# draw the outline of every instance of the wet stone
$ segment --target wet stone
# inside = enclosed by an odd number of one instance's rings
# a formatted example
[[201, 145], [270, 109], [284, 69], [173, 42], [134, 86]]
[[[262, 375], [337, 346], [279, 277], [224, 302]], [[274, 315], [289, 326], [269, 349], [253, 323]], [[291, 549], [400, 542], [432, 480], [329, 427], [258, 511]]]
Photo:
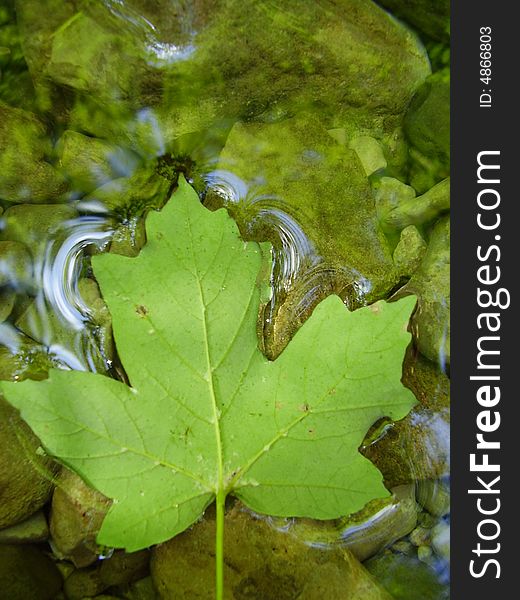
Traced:
[[392, 543], [408, 534], [415, 528], [417, 521], [417, 509], [414, 486], [410, 484], [394, 488], [390, 497], [371, 501], [358, 513], [333, 521], [316, 521], [309, 519], [271, 519], [274, 527], [288, 532], [302, 542], [316, 545], [323, 548], [347, 548], [359, 561], [364, 561]]
[[[51, 164], [45, 160], [51, 149], [44, 126], [34, 114], [0, 103], [0, 199], [10, 203], [18, 203], [29, 202], [34, 203], [59, 202], [66, 189], [64, 180]], [[19, 167], [23, 163], [23, 170]]]
[[442, 369], [446, 369], [450, 362], [450, 222], [449, 217], [443, 217], [435, 225], [430, 235], [428, 247], [420, 264], [410, 281], [405, 288], [406, 292], [416, 294], [418, 298], [418, 307], [413, 316], [411, 322], [412, 331], [418, 348], [428, 359], [439, 364]]
[[399, 553], [386, 552], [364, 563], [365, 567], [374, 577], [392, 596], [396, 600], [449, 600], [449, 591], [439, 580], [434, 569], [424, 563], [417, 558]]
[[405, 359], [403, 374], [403, 383], [412, 390], [419, 402], [403, 420], [394, 423], [377, 425], [369, 434], [361, 447], [362, 454], [371, 460], [380, 470], [384, 477], [385, 485], [389, 488], [407, 483], [429, 479], [436, 479], [446, 476], [450, 469], [449, 424], [449, 378], [431, 362], [410, 348]]
[[338, 293], [349, 307], [353, 309], [386, 296], [398, 280], [386, 239], [380, 228], [375, 204], [366, 175], [356, 152], [339, 144], [314, 116], [302, 115], [274, 124], [238, 124], [233, 127], [215, 170], [207, 175], [208, 187], [205, 198], [206, 206], [213, 208], [225, 205], [236, 220], [243, 237], [260, 241], [270, 240], [275, 247], [274, 294], [272, 302], [266, 307], [263, 328], [264, 349], [269, 358], [274, 358], [281, 352], [296, 330], [323, 298], [332, 293]]
[[[389, 596], [370, 578], [360, 563], [345, 549], [325, 550], [310, 546], [288, 534], [275, 529], [263, 518], [255, 516], [236, 505], [225, 517], [226, 534], [224, 539], [225, 549], [224, 597], [230, 600], [246, 600], [252, 598], [267, 600], [292, 600], [296, 598], [307, 600], [318, 600], [322, 598], [342, 598], [347, 597], [351, 600], [390, 600]], [[207, 510], [206, 518], [190, 530], [155, 548], [151, 564], [152, 576], [161, 600], [172, 600], [198, 598], [209, 600], [214, 597], [214, 548], [215, 522]]]
[[442, 520], [431, 530], [431, 544], [434, 551], [442, 558], [448, 562], [450, 559], [450, 524]]
[[450, 31], [450, 0], [379, 0], [379, 4], [390, 10], [398, 17], [402, 18], [419, 31], [434, 39], [446, 42], [449, 41]]
[[80, 477], [70, 471], [63, 469], [57, 482], [57, 486], [53, 495], [50, 519], [51, 543], [55, 554], [60, 558], [70, 560], [78, 567], [84, 567], [96, 561], [100, 551], [95, 539], [105, 515], [111, 503], [106, 497], [86, 485]]
[[448, 176], [450, 167], [450, 123], [449, 114], [450, 91], [449, 70], [444, 70], [436, 73], [429, 77], [419, 90], [411, 103], [404, 121], [405, 132], [410, 143], [411, 171], [410, 177], [411, 185], [421, 194], [425, 192], [435, 184]]
[[22, 544], [46, 541], [49, 535], [49, 530], [45, 516], [43, 511], [39, 511], [22, 522], [4, 529], [0, 529], [0, 544]]
[[45, 553], [35, 546], [27, 545], [0, 545], [0, 595], [7, 600], [54, 600], [62, 586], [62, 578], [53, 561]]
[[40, 509], [46, 502], [50, 496], [53, 485], [52, 481], [56, 467], [51, 459], [41, 454], [39, 441], [22, 420], [17, 411], [0, 398], [0, 528], [12, 526], [26, 519]]
[[401, 276], [406, 277], [411, 277], [418, 267], [427, 249], [427, 245], [419, 231], [414, 225], [410, 225], [401, 232], [399, 243], [394, 251], [393, 257], [394, 263]]
[[94, 566], [73, 571], [66, 579], [64, 585], [65, 594], [68, 600], [81, 600], [82, 598], [96, 596], [105, 592], [110, 596], [110, 590], [116, 586], [123, 586], [139, 580], [149, 574], [149, 564], [150, 556], [147, 550], [128, 554], [122, 551], [117, 551], [109, 558], [97, 562]]
[[138, 158], [132, 154], [104, 140], [91, 137], [69, 130], [64, 133], [58, 142], [57, 149], [59, 156], [59, 163], [63, 173], [71, 182], [73, 189], [85, 193], [90, 192], [119, 177], [131, 174], [135, 168]]
[[450, 490], [449, 483], [441, 480], [425, 480], [418, 483], [417, 490], [417, 498], [419, 503], [433, 516], [442, 517], [450, 513]]
[[378, 171], [386, 169], [387, 164], [381, 144], [375, 139], [369, 136], [360, 136], [352, 139], [349, 144], [349, 147], [355, 151], [361, 162], [367, 177]]

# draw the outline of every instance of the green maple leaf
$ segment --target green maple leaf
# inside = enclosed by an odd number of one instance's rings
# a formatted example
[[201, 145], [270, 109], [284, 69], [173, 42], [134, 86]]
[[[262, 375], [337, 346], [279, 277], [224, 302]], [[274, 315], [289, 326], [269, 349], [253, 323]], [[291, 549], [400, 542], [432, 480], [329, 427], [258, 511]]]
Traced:
[[211, 214], [186, 182], [180, 181], [180, 188], [160, 213], [151, 213], [147, 220], [148, 242], [136, 259], [110, 254], [93, 257], [94, 271], [112, 315], [117, 348], [132, 387], [95, 373], [51, 370], [48, 380], [1, 384], [5, 394], [37, 434], [48, 451], [114, 501], [97, 538], [101, 544], [135, 550], [169, 539], [189, 527], [213, 500], [217, 501], [217, 563], [221, 565], [216, 588], [222, 587], [222, 529], [225, 496], [232, 493], [253, 510], [272, 515], [332, 519], [358, 510], [369, 500], [387, 495], [380, 472], [356, 450], [370, 426], [382, 416], [401, 419], [415, 402], [412, 393], [400, 384], [403, 354], [411, 336], [405, 331], [415, 298], [349, 312], [336, 295], [322, 302], [276, 361], [269, 362], [258, 349], [256, 325], [260, 294], [257, 278], [263, 262], [259, 244], [242, 242], [235, 224], [223, 209]]

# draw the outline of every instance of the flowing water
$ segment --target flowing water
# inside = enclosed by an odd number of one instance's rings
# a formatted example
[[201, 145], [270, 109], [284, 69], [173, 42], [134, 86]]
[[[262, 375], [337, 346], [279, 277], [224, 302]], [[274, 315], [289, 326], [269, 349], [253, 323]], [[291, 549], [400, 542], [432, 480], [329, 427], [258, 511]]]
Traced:
[[[93, 253], [109, 251], [135, 256], [145, 241], [144, 222], [147, 212], [165, 205], [182, 172], [211, 211], [224, 206], [238, 224], [243, 239], [272, 243], [271, 297], [262, 308], [259, 330], [260, 345], [271, 360], [278, 356], [321, 299], [335, 292], [350, 310], [401, 294], [416, 293], [420, 303], [412, 324], [414, 342], [405, 360], [404, 379], [420, 403], [402, 423], [376, 423], [360, 449], [382, 470], [388, 488], [395, 492], [393, 504], [369, 506], [362, 514], [323, 524], [297, 520], [270, 520], [273, 526], [317, 546], [361, 548], [357, 555], [397, 598], [415, 598], [392, 583], [391, 567], [381, 572], [383, 560], [398, 559], [396, 579], [409, 571], [426, 590], [420, 598], [447, 598], [449, 571], [446, 540], [449, 530], [449, 439], [447, 310], [445, 212], [395, 228], [387, 215], [429, 191], [447, 175], [441, 158], [425, 155], [424, 133], [411, 112], [414, 98], [434, 68], [445, 75], [447, 68], [438, 57], [445, 45], [412, 30], [368, 0], [307, 2], [303, 0], [251, 2], [196, 0], [0, 1], [0, 202], [3, 213], [0, 219], [0, 341], [3, 378], [41, 377], [47, 367], [104, 372], [122, 378], [103, 303], [89, 261]], [[435, 274], [434, 288], [428, 287], [431, 273]]]

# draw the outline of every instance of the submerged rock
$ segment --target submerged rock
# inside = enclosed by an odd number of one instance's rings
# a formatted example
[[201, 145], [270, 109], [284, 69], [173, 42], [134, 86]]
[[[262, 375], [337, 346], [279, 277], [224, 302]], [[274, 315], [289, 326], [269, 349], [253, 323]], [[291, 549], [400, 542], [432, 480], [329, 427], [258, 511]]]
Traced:
[[110, 557], [99, 561], [95, 566], [84, 569], [75, 570], [65, 579], [64, 590], [68, 600], [81, 600], [87, 597], [97, 596], [106, 591], [140, 580], [149, 574], [150, 553], [146, 550], [128, 554], [122, 551], [117, 551]]
[[411, 166], [410, 181], [412, 186], [421, 194], [449, 175], [450, 165], [450, 87], [449, 70], [444, 70], [431, 75], [421, 87], [415, 95], [405, 116], [404, 125], [406, 134], [411, 146], [410, 150]]
[[418, 559], [404, 554], [387, 552], [364, 563], [366, 568], [391, 595], [394, 600], [449, 600], [449, 589], [440, 582], [438, 577], [434, 570]]
[[412, 224], [402, 230], [399, 242], [396, 247], [393, 254], [394, 264], [401, 276], [410, 278], [420, 265], [425, 253], [427, 249], [427, 245], [417, 228]]
[[0, 287], [9, 285], [13, 289], [27, 288], [31, 285], [33, 272], [32, 259], [31, 255], [25, 244], [15, 241], [0, 241]]
[[110, 500], [95, 490], [87, 486], [79, 476], [65, 469], [60, 474], [53, 496], [50, 518], [51, 543], [55, 553], [58, 557], [72, 561], [78, 567], [84, 567], [96, 561], [100, 550], [96, 542], [96, 536], [103, 520], [111, 504]]
[[76, 209], [68, 205], [42, 205], [24, 204], [9, 207], [1, 217], [3, 226], [0, 232], [0, 240], [16, 241], [26, 245], [35, 259], [44, 255], [46, 246], [51, 239], [55, 240], [63, 223], [77, 215]]
[[446, 42], [449, 41], [450, 31], [450, 0], [378, 0], [378, 3], [391, 11], [398, 17], [402, 18], [420, 31], [433, 39]]
[[56, 169], [44, 159], [51, 150], [49, 142], [43, 125], [34, 114], [15, 108], [0, 103], [0, 199], [10, 203], [18, 203], [29, 202], [33, 203], [58, 202], [66, 189], [65, 182]]
[[206, 205], [213, 208], [224, 204], [237, 222], [244, 238], [260, 241], [270, 240], [275, 248], [274, 295], [272, 302], [266, 307], [263, 331], [266, 353], [271, 358], [279, 354], [299, 326], [309, 315], [318, 302], [331, 293], [339, 293], [351, 309], [386, 296], [398, 280], [386, 239], [379, 227], [375, 204], [367, 178], [356, 152], [339, 144], [314, 116], [301, 115], [275, 124], [236, 124], [230, 133], [216, 169], [207, 175]]
[[62, 578], [52, 559], [35, 546], [25, 545], [0, 545], [0, 593], [3, 598], [11, 600], [55, 600], [62, 586]]
[[43, 511], [39, 511], [27, 519], [10, 527], [6, 528], [0, 530], [0, 544], [23, 544], [47, 541], [49, 534], [49, 530], [45, 516]]
[[325, 549], [330, 548], [347, 548], [358, 560], [363, 561], [412, 531], [416, 525], [418, 509], [415, 499], [415, 487], [412, 483], [394, 488], [390, 497], [371, 501], [360, 512], [332, 521], [317, 521], [309, 519], [269, 519], [277, 529], [287, 532], [306, 544]]
[[71, 182], [73, 189], [83, 193], [88, 193], [106, 184], [113, 179], [132, 174], [136, 166], [138, 158], [130, 152], [101, 139], [83, 135], [74, 131], [66, 130], [57, 144], [57, 149], [59, 157], [59, 163], [64, 174]]
[[449, 482], [441, 480], [425, 480], [418, 482], [417, 488], [417, 501], [432, 515], [438, 517], [442, 517], [450, 513], [450, 489]]
[[[325, 550], [309, 546], [290, 535], [276, 530], [263, 518], [252, 515], [238, 504], [225, 515], [225, 530], [224, 597], [230, 600], [246, 600], [252, 598], [267, 600], [320, 600], [324, 598], [347, 598], [351, 600], [390, 600], [390, 596], [380, 588], [350, 552], [344, 549], [336, 550]], [[152, 576], [161, 600], [174, 600], [197, 598], [209, 600], [214, 597], [214, 567], [215, 521], [208, 510], [205, 519], [187, 531], [154, 549], [151, 566]]]
[[16, 410], [8, 404], [0, 396], [0, 528], [7, 527], [23, 521], [40, 509], [49, 498], [52, 491], [54, 477], [56, 470], [55, 463], [41, 451], [39, 441], [21, 418]]
[[418, 307], [412, 317], [411, 326], [415, 341], [419, 350], [430, 360], [439, 364], [442, 369], [446, 369], [450, 362], [450, 222], [449, 217], [444, 217], [438, 221], [431, 232], [427, 250], [418, 268], [402, 293], [412, 293], [418, 296]]
[[362, 454], [371, 460], [382, 472], [385, 484], [388, 488], [425, 479], [436, 479], [447, 476], [450, 470], [449, 407], [449, 379], [438, 367], [410, 348], [404, 363], [403, 383], [413, 391], [419, 403], [412, 410], [407, 417], [398, 422], [376, 426], [369, 434], [361, 447]]

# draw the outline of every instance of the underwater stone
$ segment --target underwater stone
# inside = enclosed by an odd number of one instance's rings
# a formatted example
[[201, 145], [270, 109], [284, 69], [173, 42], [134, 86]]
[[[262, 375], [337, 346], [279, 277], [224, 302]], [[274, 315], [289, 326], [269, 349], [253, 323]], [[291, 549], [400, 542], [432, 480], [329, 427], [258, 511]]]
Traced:
[[84, 567], [96, 561], [99, 550], [95, 539], [103, 520], [112, 502], [100, 493], [87, 486], [79, 476], [67, 470], [63, 469], [57, 481], [57, 486], [53, 494], [50, 521], [51, 541], [55, 554], [61, 558], [72, 561], [78, 567]]
[[445, 42], [449, 41], [450, 33], [450, 0], [378, 0], [378, 3], [388, 9], [396, 16], [403, 19], [421, 32], [434, 39]]
[[385, 552], [381, 555], [374, 557], [363, 564], [374, 577], [392, 596], [396, 600], [449, 600], [449, 589], [440, 582], [434, 570], [424, 563], [416, 558], [398, 553]]
[[16, 292], [9, 288], [0, 290], [0, 323], [4, 322], [10, 315], [13, 309], [16, 299]]
[[44, 159], [51, 151], [49, 143], [45, 137], [45, 128], [34, 114], [19, 109], [10, 107], [4, 104], [0, 104], [0, 199], [12, 203], [20, 203], [24, 202], [41, 203], [53, 201], [59, 202], [66, 189], [66, 184], [58, 171]]
[[36, 512], [43, 506], [50, 496], [53, 485], [52, 481], [57, 468], [54, 462], [39, 451], [40, 447], [39, 441], [21, 418], [18, 412], [8, 404], [0, 396], [0, 528], [11, 526], [23, 521]]
[[286, 531], [303, 543], [310, 544], [323, 548], [347, 548], [358, 560], [363, 561], [404, 536], [414, 529], [417, 523], [417, 515], [418, 511], [415, 499], [415, 487], [412, 483], [394, 488], [390, 497], [372, 500], [360, 512], [332, 521], [319, 521], [301, 518], [297, 519], [285, 519], [269, 518], [274, 527], [281, 531]]
[[51, 239], [55, 239], [63, 222], [77, 216], [76, 210], [68, 205], [42, 205], [24, 204], [9, 207], [1, 217], [4, 226], [0, 233], [0, 240], [16, 241], [25, 244], [29, 249], [34, 259], [44, 254], [45, 246]]
[[97, 188], [122, 175], [124, 170], [132, 172], [136, 158], [127, 155], [120, 149], [104, 140], [83, 135], [74, 131], [66, 130], [57, 144], [57, 150], [62, 171], [66, 177], [70, 179], [74, 189], [86, 193], [90, 192]]
[[[394, 115], [403, 111], [417, 87], [429, 73], [429, 66], [424, 49], [413, 34], [373, 3], [357, 0], [343, 0], [326, 11], [318, 4], [300, 0], [285, 1], [282, 6], [272, 3], [268, 10], [261, 4], [253, 3], [244, 11], [241, 0], [225, 0], [218, 3], [207, 26], [194, 39], [196, 49], [191, 62], [177, 63], [170, 76], [175, 88], [171, 90], [172, 96], [181, 87], [186, 95], [199, 95], [201, 87], [229, 114], [249, 119], [269, 114], [275, 107], [292, 112], [319, 104], [327, 110], [332, 121], [340, 109], [362, 107], [365, 114], [373, 110]], [[198, 82], [194, 82], [193, 72], [199, 73]]]
[[412, 317], [411, 327], [418, 349], [430, 360], [437, 363], [444, 369], [450, 362], [450, 222], [449, 217], [443, 217], [435, 225], [430, 235], [427, 250], [420, 265], [402, 292], [416, 294], [418, 298], [418, 307]]
[[47, 541], [49, 534], [49, 530], [44, 513], [40, 510], [29, 518], [8, 528], [0, 529], [0, 544], [23, 544]]
[[389, 424], [376, 425], [366, 438], [360, 449], [363, 455], [370, 459], [381, 471], [387, 488], [426, 479], [437, 479], [445, 476], [450, 472], [449, 407], [449, 379], [437, 366], [409, 347], [404, 363], [403, 376], [403, 384], [412, 390], [419, 402], [406, 417], [400, 421]]
[[159, 175], [153, 169], [141, 168], [129, 177], [121, 177], [113, 180], [98, 188], [85, 198], [85, 201], [100, 201], [111, 211], [122, 219], [130, 219], [134, 217], [141, 216], [150, 208], [158, 209], [162, 207], [167, 200], [171, 184], [166, 178]]
[[410, 144], [411, 171], [410, 176], [411, 185], [421, 194], [449, 175], [450, 163], [450, 86], [449, 69], [445, 69], [430, 76], [417, 92], [412, 101], [404, 119], [404, 128]]
[[383, 148], [377, 140], [369, 136], [360, 136], [350, 140], [349, 147], [355, 151], [359, 158], [363, 166], [365, 172], [368, 177], [375, 172], [386, 168], [387, 164], [383, 151]]
[[[252, 514], [237, 503], [225, 516], [224, 556], [224, 597], [236, 600], [246, 600], [253, 597], [265, 600], [312, 600], [316, 598], [342, 598], [347, 597], [351, 600], [390, 600], [389, 596], [371, 578], [350, 552], [344, 549], [326, 550], [310, 546], [288, 534], [274, 529], [265, 518]], [[179, 598], [212, 598], [214, 591], [214, 557], [215, 523], [212, 510], [208, 510], [204, 519], [189, 530], [154, 548], [151, 566], [152, 575], [160, 600], [173, 600]]]
[[438, 517], [442, 517], [450, 513], [450, 490], [449, 483], [439, 480], [425, 480], [418, 482], [417, 488], [417, 501], [432, 515]]
[[96, 596], [115, 586], [123, 586], [146, 576], [149, 572], [150, 552], [146, 550], [128, 554], [117, 549], [111, 557], [98, 562], [95, 566], [73, 571], [66, 579], [64, 585], [65, 594], [68, 600], [81, 600], [86, 597]]
[[440, 521], [431, 531], [431, 544], [436, 554], [445, 560], [450, 561], [450, 524], [444, 521]]
[[386, 198], [380, 200], [380, 217], [385, 230], [401, 230], [410, 225], [421, 226], [425, 226], [432, 222], [450, 210], [450, 178], [448, 177], [417, 198], [413, 197], [406, 198], [403, 196], [402, 200], [396, 203], [389, 202]]
[[399, 242], [394, 251], [393, 257], [394, 263], [401, 276], [406, 277], [411, 277], [418, 267], [427, 249], [427, 245], [419, 231], [414, 225], [410, 225], [402, 230]]
[[55, 600], [62, 587], [62, 578], [52, 559], [35, 546], [27, 545], [0, 545], [0, 592], [3, 598], [11, 600]]
[[23, 288], [30, 286], [33, 274], [32, 258], [27, 247], [23, 243], [15, 241], [0, 241], [0, 286], [4, 286], [8, 285], [15, 289], [20, 287]]
[[338, 143], [314, 116], [301, 115], [275, 124], [236, 124], [230, 133], [215, 171], [209, 174], [205, 204], [212, 209], [224, 204], [237, 223], [244, 238], [272, 242], [275, 249], [275, 304], [266, 306], [263, 337], [268, 358], [274, 358], [281, 352], [301, 323], [307, 318], [319, 301], [331, 293], [338, 293], [349, 307], [356, 308], [386, 296], [399, 280], [386, 239], [379, 227], [375, 204], [366, 175], [356, 153]]

